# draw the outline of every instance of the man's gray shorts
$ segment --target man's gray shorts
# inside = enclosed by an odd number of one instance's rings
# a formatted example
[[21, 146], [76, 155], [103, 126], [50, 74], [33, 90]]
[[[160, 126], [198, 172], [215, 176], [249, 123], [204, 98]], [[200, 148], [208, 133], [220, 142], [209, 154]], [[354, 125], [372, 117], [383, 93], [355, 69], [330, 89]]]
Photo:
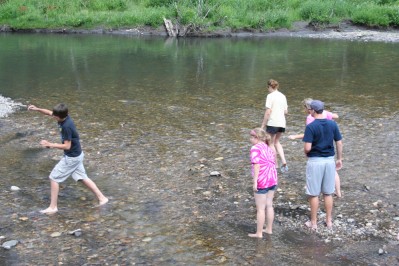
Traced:
[[334, 193], [335, 189], [335, 174], [336, 168], [334, 158], [333, 156], [329, 157], [312, 157], [308, 158], [306, 170], [306, 194], [312, 196], [319, 196], [321, 193], [329, 195]]
[[76, 181], [82, 180], [88, 178], [83, 163], [84, 156], [83, 151], [79, 156], [75, 157], [69, 157], [65, 155], [62, 158], [53, 169], [51, 173], [50, 174], [50, 179], [56, 181], [54, 182], [60, 183], [64, 181], [70, 176]]

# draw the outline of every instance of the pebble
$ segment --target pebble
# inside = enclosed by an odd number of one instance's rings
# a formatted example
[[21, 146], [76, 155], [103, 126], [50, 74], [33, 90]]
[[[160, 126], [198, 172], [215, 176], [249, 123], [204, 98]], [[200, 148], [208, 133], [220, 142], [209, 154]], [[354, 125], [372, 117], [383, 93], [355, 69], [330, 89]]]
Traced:
[[61, 236], [61, 233], [59, 232], [55, 232], [51, 234], [51, 237], [57, 237]]
[[11, 186], [11, 191], [18, 191], [21, 189], [19, 187], [15, 186]]
[[209, 174], [212, 176], [220, 176], [221, 174], [217, 171], [213, 171]]
[[77, 237], [81, 236], [82, 234], [82, 230], [80, 229], [75, 229], [77, 230], [69, 231], [68, 234], [73, 235]]

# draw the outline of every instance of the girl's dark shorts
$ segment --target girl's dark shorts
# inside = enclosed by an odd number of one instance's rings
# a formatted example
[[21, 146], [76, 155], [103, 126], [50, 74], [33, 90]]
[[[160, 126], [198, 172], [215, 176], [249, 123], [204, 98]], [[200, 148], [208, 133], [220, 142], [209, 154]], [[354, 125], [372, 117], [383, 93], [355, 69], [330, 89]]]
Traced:
[[266, 188], [259, 189], [258, 187], [258, 191], [254, 193], [259, 194], [267, 194], [268, 191], [272, 190], [272, 191], [276, 189], [277, 187], [277, 185], [274, 185], [274, 186]]
[[271, 134], [275, 134], [279, 132], [283, 132], [281, 133], [285, 132], [285, 128], [281, 127], [279, 127], [267, 126], [266, 128], [266, 132]]

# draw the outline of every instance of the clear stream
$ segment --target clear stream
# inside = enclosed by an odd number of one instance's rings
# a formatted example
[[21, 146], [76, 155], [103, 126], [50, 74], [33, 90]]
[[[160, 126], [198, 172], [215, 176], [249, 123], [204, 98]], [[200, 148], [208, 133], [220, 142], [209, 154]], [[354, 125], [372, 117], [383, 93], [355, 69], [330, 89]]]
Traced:
[[[6, 117], [0, 118], [0, 244], [10, 240], [19, 240], [18, 244], [9, 250], [0, 249], [0, 265], [326, 265], [393, 265], [399, 263], [399, 251], [396, 235], [399, 231], [398, 159], [399, 61], [399, 44], [373, 43], [293, 38], [172, 39], [122, 36], [78, 35], [0, 34], [0, 95], [22, 104], [33, 104], [50, 109], [58, 102], [66, 102], [79, 131], [86, 156], [85, 163], [89, 175], [111, 200], [108, 205], [96, 209], [94, 196], [81, 185], [69, 180], [63, 183], [59, 199], [59, 213], [49, 216], [38, 213], [49, 204], [49, 172], [62, 154], [59, 150], [42, 149], [38, 143], [42, 139], [58, 141], [56, 121], [20, 107]], [[340, 172], [344, 198], [335, 201], [334, 218], [341, 222], [332, 235], [323, 233], [322, 217], [319, 234], [310, 232], [302, 226], [309, 213], [303, 188], [305, 184], [304, 171], [306, 162], [301, 141], [291, 141], [286, 136], [304, 131], [305, 117], [300, 102], [307, 97], [324, 100], [328, 109], [341, 115], [338, 122], [344, 138], [344, 167]], [[246, 236], [255, 230], [256, 212], [251, 186], [248, 130], [260, 126], [263, 117], [267, 80], [271, 78], [279, 80], [281, 90], [288, 98], [289, 110], [287, 132], [282, 141], [290, 168], [289, 174], [279, 174], [279, 191], [275, 197], [276, 216], [273, 235], [259, 241]], [[69, 235], [68, 231], [82, 229], [82, 236]], [[219, 171], [222, 176], [210, 176], [211, 171]], [[11, 191], [11, 186], [18, 186], [21, 191]], [[385, 254], [377, 254], [381, 247]]]

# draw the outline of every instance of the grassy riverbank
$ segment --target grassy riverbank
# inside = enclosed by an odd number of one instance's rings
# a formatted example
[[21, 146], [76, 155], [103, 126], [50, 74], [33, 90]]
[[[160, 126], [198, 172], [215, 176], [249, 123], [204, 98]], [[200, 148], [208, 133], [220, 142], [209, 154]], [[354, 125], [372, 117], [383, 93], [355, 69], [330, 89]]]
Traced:
[[193, 32], [210, 32], [222, 29], [241, 30], [271, 30], [283, 28], [291, 28], [294, 21], [307, 21], [319, 27], [326, 25], [337, 24], [342, 21], [349, 20], [356, 24], [374, 27], [399, 27], [399, 0], [275, 0], [29, 0], [0, 0], [0, 24], [15, 30], [32, 29], [50, 29], [69, 28], [86, 29], [101, 28], [110, 29], [148, 26], [156, 28], [163, 25], [163, 17], [168, 18]]

